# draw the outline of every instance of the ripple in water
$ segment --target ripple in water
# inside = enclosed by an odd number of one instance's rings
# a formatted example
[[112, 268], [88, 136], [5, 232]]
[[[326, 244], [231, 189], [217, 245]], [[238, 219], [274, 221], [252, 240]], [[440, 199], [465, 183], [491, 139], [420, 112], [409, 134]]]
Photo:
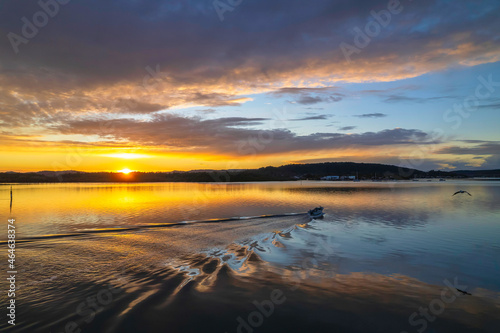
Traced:
[[[303, 215], [176, 224], [172, 221], [137, 221], [133, 224], [114, 224], [112, 228], [92, 227], [96, 222], [91, 219], [84, 233], [85, 219], [75, 220], [78, 228], [62, 226], [57, 229], [78, 237], [59, 237], [63, 233], [18, 244], [19, 288], [17, 293], [19, 325], [12, 329], [2, 322], [0, 330], [20, 332], [64, 332], [68, 330], [87, 332], [415, 332], [420, 329], [429, 332], [496, 332], [499, 324], [500, 294], [500, 256], [498, 207], [488, 201], [498, 199], [498, 185], [474, 186], [474, 201], [462, 201], [459, 206], [446, 195], [453, 186], [448, 184], [426, 189], [416, 185], [394, 190], [378, 184], [372, 187], [342, 190], [292, 187], [257, 188], [259, 192], [290, 193], [293, 199], [292, 209], [274, 212], [253, 212], [243, 209], [245, 214], [222, 214], [226, 217], [302, 211], [298, 201], [311, 196], [316, 200], [323, 195], [328, 213], [323, 220], [311, 221]], [[28, 227], [26, 238], [50, 234], [44, 226]], [[429, 320], [419, 313], [420, 308], [428, 310], [434, 320]], [[468, 291], [471, 295], [462, 294], [449, 286]], [[425, 196], [425, 206], [417, 201]], [[400, 198], [401, 206], [392, 206]], [[104, 191], [114, 192], [113, 186]], [[112, 230], [118, 226], [126, 229]]]

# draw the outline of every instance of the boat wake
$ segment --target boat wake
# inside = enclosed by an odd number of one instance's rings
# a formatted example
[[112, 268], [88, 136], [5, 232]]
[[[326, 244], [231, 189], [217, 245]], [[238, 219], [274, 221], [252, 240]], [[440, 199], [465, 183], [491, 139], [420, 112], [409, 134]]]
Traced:
[[[276, 332], [276, 326], [282, 332], [312, 332], [335, 331], [351, 333], [370, 332], [386, 332], [408, 330], [408, 316], [415, 311], [415, 306], [424, 304], [441, 295], [443, 287], [424, 282], [403, 274], [385, 274], [374, 270], [380, 264], [374, 263], [374, 269], [359, 269], [359, 261], [340, 244], [336, 226], [332, 221], [312, 220], [305, 214], [293, 214], [190, 222], [164, 225], [155, 229], [149, 225], [142, 228], [108, 232], [90, 233], [91, 237], [76, 239], [72, 237], [45, 238], [46, 242], [33, 241], [23, 245], [20, 265], [24, 270], [18, 297], [20, 318], [29, 318], [29, 323], [8, 329], [2, 321], [0, 330], [20, 332], [64, 332], [69, 326], [85, 332], [227, 332]], [[500, 302], [500, 293], [476, 288], [465, 302], [461, 297], [432, 324], [437, 332], [496, 332], [499, 322], [497, 313]], [[476, 316], [479, 308], [482, 316]]]
[[[31, 237], [27, 237], [22, 239], [17, 239], [15, 243], [23, 243], [61, 238], [76, 237], [88, 236], [93, 234], [112, 233], [121, 232], [138, 231], [146, 229], [161, 228], [175, 227], [196, 224], [223, 223], [262, 219], [271, 219], [307, 215], [304, 213], [285, 213], [287, 214], [265, 215], [242, 217], [236, 217], [216, 219], [198, 220], [185, 221], [169, 223], [154, 223], [129, 227], [125, 227], [90, 229], [82, 230], [74, 233], [56, 234], [44, 235]], [[0, 241], [0, 245], [4, 245], [8, 243], [5, 239], [4, 241]]]

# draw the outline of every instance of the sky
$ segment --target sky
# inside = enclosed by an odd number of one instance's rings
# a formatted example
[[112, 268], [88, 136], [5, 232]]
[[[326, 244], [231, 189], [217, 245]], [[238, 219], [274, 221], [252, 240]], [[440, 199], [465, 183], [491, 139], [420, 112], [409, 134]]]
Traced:
[[455, 1], [291, 0], [119, 0], [100, 1], [54, 0], [28, 1], [3, 0], [0, 4], [0, 170], [23, 172], [46, 170], [115, 171], [125, 169], [144, 171], [257, 168], [262, 166], [335, 161], [348, 161], [392, 164], [424, 170], [500, 169], [500, 2], [484, 0]]

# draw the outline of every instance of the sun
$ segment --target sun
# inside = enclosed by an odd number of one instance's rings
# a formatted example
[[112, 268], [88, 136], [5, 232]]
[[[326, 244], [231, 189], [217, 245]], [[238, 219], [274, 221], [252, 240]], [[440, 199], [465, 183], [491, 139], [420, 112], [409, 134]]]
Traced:
[[124, 174], [128, 174], [132, 172], [133, 171], [127, 168], [124, 168], [124, 169], [117, 171]]

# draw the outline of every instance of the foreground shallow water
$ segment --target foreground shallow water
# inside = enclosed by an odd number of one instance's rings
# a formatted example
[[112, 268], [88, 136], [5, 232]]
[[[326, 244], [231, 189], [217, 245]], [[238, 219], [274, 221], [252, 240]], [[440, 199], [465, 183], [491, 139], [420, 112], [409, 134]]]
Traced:
[[[15, 187], [12, 216], [16, 218], [18, 239], [30, 240], [17, 247], [17, 325], [11, 328], [3, 319], [0, 329], [25, 332], [286, 332], [497, 332], [500, 322], [500, 211], [500, 182], [396, 183], [296, 183], [258, 184], [98, 184], [20, 185]], [[323, 220], [311, 221], [303, 214], [253, 219], [212, 221], [170, 225], [175, 222], [272, 214], [300, 213], [319, 204], [323, 205], [327, 214]], [[468, 190], [473, 196], [451, 196], [458, 189]], [[8, 206], [2, 204], [2, 216], [9, 216]], [[0, 187], [2, 198], [8, 193], [7, 187]], [[0, 298], [4, 305], [8, 301], [4, 292]], [[4, 259], [0, 269], [7, 271]]]

